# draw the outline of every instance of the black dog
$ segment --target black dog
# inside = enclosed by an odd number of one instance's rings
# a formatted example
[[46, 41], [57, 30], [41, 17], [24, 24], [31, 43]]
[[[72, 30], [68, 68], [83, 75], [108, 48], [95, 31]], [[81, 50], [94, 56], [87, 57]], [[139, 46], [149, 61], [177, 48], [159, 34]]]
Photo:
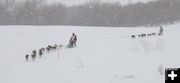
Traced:
[[133, 38], [137, 37], [135, 35], [131, 35], [131, 38], [135, 39]]

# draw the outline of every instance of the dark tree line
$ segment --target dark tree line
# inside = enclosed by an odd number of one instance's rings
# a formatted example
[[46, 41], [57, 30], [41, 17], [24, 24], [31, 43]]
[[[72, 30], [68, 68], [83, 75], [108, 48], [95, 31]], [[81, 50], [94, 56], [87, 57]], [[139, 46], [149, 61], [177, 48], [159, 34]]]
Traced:
[[64, 23], [66, 16], [66, 7], [63, 5], [59, 3], [60, 4], [49, 5], [44, 2], [42, 1], [44, 0], [28, 0], [24, 2], [18, 2], [15, 0], [6, 0], [8, 1], [1, 2], [0, 7], [0, 24], [3, 25], [59, 25], [64, 24]]
[[121, 4], [117, 3], [111, 4], [106, 3], [102, 3], [98, 1], [93, 0], [84, 4], [76, 6], [68, 7], [60, 3], [51, 5], [47, 4], [42, 0], [28, 0], [24, 2], [18, 2], [15, 0], [1, 0], [0, 3], [0, 25], [66, 25], [87, 26], [110, 26], [117, 27], [126, 26], [130, 27], [135, 26], [151, 26], [165, 24], [169, 24], [180, 21], [180, 0], [160, 0], [152, 2], [144, 3], [139, 2], [139, 3], [134, 4], [130, 4], [123, 6]]

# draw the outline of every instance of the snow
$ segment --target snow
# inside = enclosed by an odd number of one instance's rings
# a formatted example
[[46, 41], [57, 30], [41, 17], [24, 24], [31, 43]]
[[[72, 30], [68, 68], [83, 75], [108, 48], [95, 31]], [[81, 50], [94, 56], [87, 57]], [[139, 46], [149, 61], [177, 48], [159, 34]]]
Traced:
[[[67, 26], [0, 26], [0, 83], [164, 83], [164, 74], [160, 74], [160, 72], [164, 71], [164, 68], [171, 67], [180, 67], [180, 63], [179, 59], [180, 51], [179, 52], [180, 47], [179, 43], [180, 41], [180, 37], [176, 37], [179, 35], [180, 27], [179, 29], [180, 24], [176, 24], [172, 25], [164, 26], [164, 36], [154, 36], [148, 37], [131, 39], [131, 35], [136, 34], [134, 35], [145, 33], [158, 33], [160, 27], [145, 28], [147, 27], [125, 28], [91, 27]], [[53, 45], [56, 44], [62, 44], [64, 48], [49, 53], [45, 53], [42, 58], [37, 57], [36, 61], [31, 61], [26, 62], [24, 58], [26, 54], [31, 54], [32, 50], [37, 50], [42, 47], [46, 47], [48, 45]], [[69, 49], [65, 47], [68, 43], [70, 36], [74, 31], [77, 35], [78, 40], [77, 45], [78, 47]]]
[[[158, 1], [156, 0], [44, 0], [47, 1], [49, 3], [55, 3], [59, 2], [64, 4], [68, 6], [78, 5], [86, 3], [90, 1], [98, 1], [104, 3], [117, 3], [117, 2], [123, 5], [126, 5], [132, 3], [142, 2], [146, 3], [150, 1]], [[23, 0], [19, 0], [17, 1], [21, 1]]]

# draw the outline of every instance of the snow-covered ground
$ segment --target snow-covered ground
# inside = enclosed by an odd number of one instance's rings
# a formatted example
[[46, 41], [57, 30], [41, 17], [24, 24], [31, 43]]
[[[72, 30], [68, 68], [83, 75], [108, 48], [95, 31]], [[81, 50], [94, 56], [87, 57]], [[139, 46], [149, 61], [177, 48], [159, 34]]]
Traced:
[[[142, 38], [138, 38], [132, 39], [131, 35], [135, 34], [135, 35], [143, 33], [159, 33], [159, 27], [147, 28], [138, 27], [136, 28], [118, 28], [96, 27], [88, 27], [66, 26], [0, 26], [0, 83], [164, 83], [164, 74], [159, 73], [166, 67], [180, 67], [180, 43], [180, 37], [178, 37], [180, 34], [180, 24], [176, 24], [174, 25], [164, 26], [164, 36], [155, 36]], [[36, 61], [32, 61], [26, 62], [24, 58], [26, 54], [31, 54], [32, 50], [37, 50], [42, 47], [46, 47], [48, 45], [53, 45], [55, 44], [62, 44], [64, 47], [60, 49], [49, 53], [45, 53], [42, 58], [37, 58]], [[76, 33], [78, 38], [77, 45], [78, 47], [69, 49], [65, 48], [66, 44], [67, 45], [72, 32]]]

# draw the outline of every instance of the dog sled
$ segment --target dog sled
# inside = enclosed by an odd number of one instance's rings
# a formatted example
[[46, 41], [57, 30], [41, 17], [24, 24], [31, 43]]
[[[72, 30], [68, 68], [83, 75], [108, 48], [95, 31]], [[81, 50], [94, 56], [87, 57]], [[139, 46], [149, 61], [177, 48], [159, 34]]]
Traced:
[[67, 48], [74, 48], [74, 45], [72, 40], [66, 47]]

